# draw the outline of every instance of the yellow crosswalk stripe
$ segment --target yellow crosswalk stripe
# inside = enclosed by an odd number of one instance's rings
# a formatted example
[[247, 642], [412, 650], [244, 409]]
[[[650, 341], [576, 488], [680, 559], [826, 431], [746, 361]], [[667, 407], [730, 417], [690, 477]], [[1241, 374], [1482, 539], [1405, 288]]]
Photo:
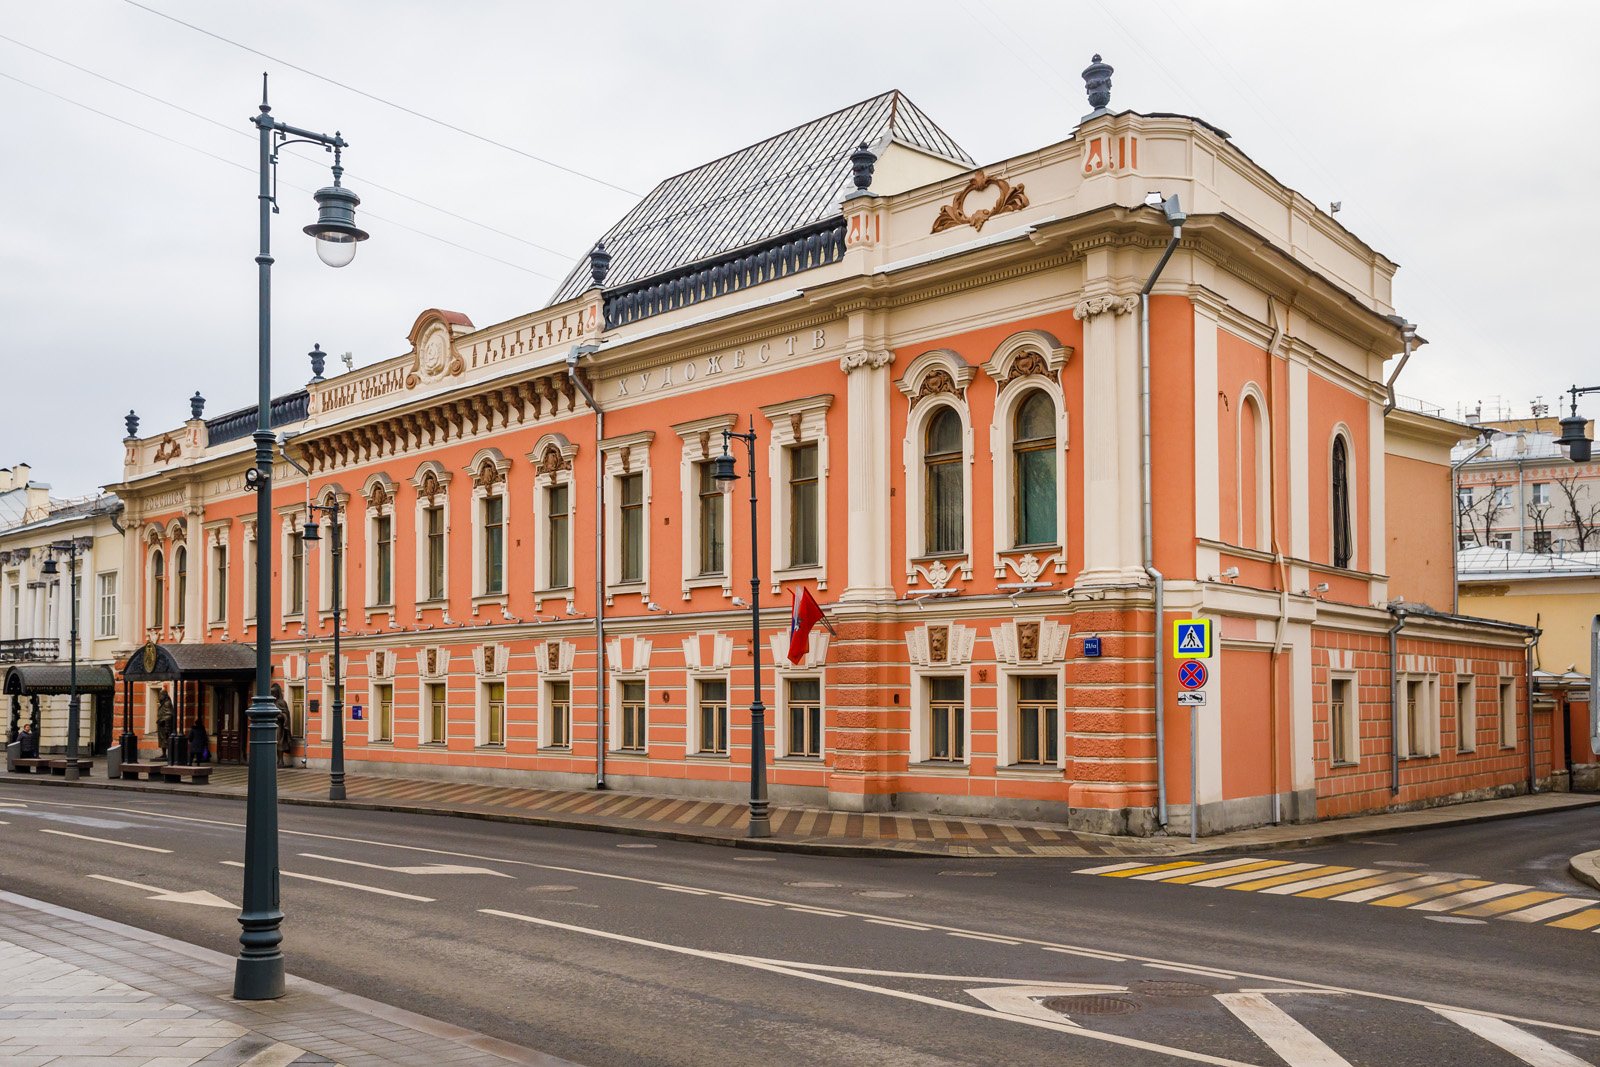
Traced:
[[1591, 908], [1585, 911], [1560, 919], [1550, 922], [1548, 926], [1560, 928], [1579, 930], [1587, 930], [1600, 926], [1600, 908]]
[[1556, 898], [1562, 894], [1544, 891], [1529, 891], [1464, 909], [1453, 913], [1465, 917], [1491, 917], [1526, 907], [1530, 905]]
[[1505, 897], [1525, 891], [1531, 888], [1525, 884], [1488, 884], [1486, 887], [1436, 898], [1416, 906], [1417, 910], [1427, 912], [1437, 912], [1452, 911], [1499, 897]]
[[1421, 888], [1369, 901], [1372, 905], [1384, 907], [1407, 907], [1435, 897], [1470, 889], [1480, 888], [1490, 885], [1490, 881], [1478, 879], [1463, 879]]
[[1593, 905], [1595, 901], [1591, 899], [1564, 897], [1502, 916], [1505, 920], [1528, 923], [1541, 923]]
[[1228, 889], [1238, 891], [1253, 891], [1285, 884], [1310, 880], [1331, 874], [1347, 872], [1353, 868], [1339, 866], [1324, 866], [1287, 874], [1281, 874], [1227, 886]]
[[1287, 866], [1287, 861], [1257, 861], [1237, 866], [1226, 871], [1210, 870], [1203, 872], [1181, 874], [1176, 877], [1161, 879], [1165, 884], [1184, 884], [1207, 880], [1224, 875], [1241, 874], [1251, 871]]
[[1371, 876], [1353, 881], [1334, 884], [1294, 894], [1297, 897], [1320, 899], [1342, 894], [1354, 890], [1385, 883], [1411, 879], [1415, 876], [1409, 872], [1387, 872], [1383, 874]]
[[1167, 863], [1133, 868], [1120, 871], [1106, 872], [1103, 877], [1125, 878], [1140, 874], [1152, 873], [1169, 870], [1199, 866], [1199, 861], [1177, 861]]

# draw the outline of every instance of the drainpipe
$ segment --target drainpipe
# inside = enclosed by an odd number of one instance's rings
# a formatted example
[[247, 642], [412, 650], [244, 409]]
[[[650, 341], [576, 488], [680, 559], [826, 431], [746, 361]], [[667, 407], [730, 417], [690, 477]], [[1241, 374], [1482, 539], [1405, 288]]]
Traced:
[[1591, 620], [1589, 682], [1589, 707], [1591, 723], [1591, 746], [1593, 751], [1600, 752], [1600, 614], [1596, 614]]
[[1406, 621], [1406, 612], [1390, 606], [1389, 611], [1395, 616], [1395, 622], [1388, 632], [1388, 647], [1391, 705], [1391, 795], [1398, 795], [1400, 788], [1400, 758], [1398, 748], [1398, 739], [1400, 728], [1400, 698], [1397, 666], [1398, 650], [1398, 636]]
[[[1168, 823], [1164, 718], [1165, 708], [1165, 670], [1164, 628], [1165, 578], [1154, 564], [1151, 453], [1151, 362], [1149, 332], [1149, 294], [1177, 247], [1186, 215], [1181, 209], [1178, 194], [1162, 200], [1160, 205], [1172, 230], [1172, 235], [1160, 259], [1140, 292], [1141, 444], [1142, 543], [1144, 569], [1153, 582], [1154, 609], [1154, 698], [1159, 825], [1164, 829]], [[1190, 780], [1191, 837], [1198, 832], [1199, 804], [1195, 780]]]
[[595, 414], [595, 524], [596, 528], [595, 577], [595, 601], [597, 736], [595, 789], [605, 789], [605, 757], [608, 741], [606, 731], [607, 691], [606, 673], [604, 572], [605, 560], [605, 530], [604, 467], [600, 444], [604, 437], [604, 415], [585, 377], [579, 373], [579, 359], [584, 356], [591, 356], [600, 350], [596, 343], [584, 343], [573, 346], [565, 360], [569, 378]]
[[1382, 412], [1386, 417], [1397, 405], [1394, 384], [1406, 365], [1412, 353], [1412, 343], [1415, 337], [1416, 326], [1398, 315], [1389, 315], [1384, 317], [1400, 329], [1403, 343], [1403, 353], [1400, 361], [1386, 382], [1387, 400]]
[[1528, 750], [1528, 769], [1527, 782], [1529, 795], [1537, 792], [1536, 777], [1536, 753], [1534, 732], [1533, 659], [1541, 631], [1536, 627], [1525, 643], [1525, 705], [1526, 739]]

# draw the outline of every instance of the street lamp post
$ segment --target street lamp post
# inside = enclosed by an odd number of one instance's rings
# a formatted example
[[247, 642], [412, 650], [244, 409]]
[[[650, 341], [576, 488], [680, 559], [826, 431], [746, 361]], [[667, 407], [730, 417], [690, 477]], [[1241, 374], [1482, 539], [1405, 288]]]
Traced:
[[750, 596], [753, 700], [750, 706], [752, 735], [751, 750], [750, 812], [748, 834], [752, 838], [771, 837], [770, 815], [766, 776], [766, 739], [765, 706], [762, 701], [760, 608], [759, 547], [757, 507], [755, 446], [757, 437], [752, 426], [744, 434], [725, 429], [723, 433], [723, 453], [714, 460], [713, 479], [729, 485], [739, 478], [729, 447], [731, 439], [741, 439], [747, 446], [749, 466], [751, 529], [751, 557]]
[[74, 781], [80, 778], [78, 759], [80, 731], [80, 699], [77, 686], [78, 608], [78, 562], [79, 546], [76, 538], [50, 545], [51, 554], [41, 570], [45, 576], [58, 574], [54, 553], [66, 553], [69, 559], [70, 634], [69, 643], [70, 652], [67, 756], [65, 772], [66, 778]]
[[341, 655], [342, 601], [342, 587], [344, 575], [342, 567], [342, 525], [340, 521], [340, 505], [336, 495], [328, 505], [308, 504], [309, 514], [302, 533], [303, 543], [317, 543], [321, 540], [314, 514], [319, 511], [329, 515], [332, 571], [330, 581], [333, 633], [333, 699], [329, 712], [332, 724], [332, 751], [330, 765], [329, 800], [346, 800], [344, 756], [343, 700]]
[[[247, 794], [240, 950], [236, 963], [234, 997], [243, 1000], [278, 999], [286, 992], [279, 895], [276, 770], [277, 708], [270, 693], [271, 637], [272, 538], [262, 537], [256, 559], [256, 690], [247, 713], [249, 725]], [[270, 345], [271, 272], [270, 217], [276, 212], [275, 171], [278, 150], [292, 143], [309, 143], [334, 152], [333, 184], [313, 194], [318, 206], [318, 221], [303, 230], [315, 239], [319, 258], [329, 266], [342, 267], [353, 259], [357, 244], [368, 237], [354, 222], [358, 197], [339, 183], [343, 173], [341, 151], [349, 145], [338, 132], [332, 136], [287, 125], [271, 116], [264, 74], [262, 103], [251, 121], [259, 132], [259, 251], [255, 259], [258, 266], [258, 404], [253, 467], [246, 473], [247, 488], [257, 493], [257, 530], [272, 529], [271, 476], [275, 437], [271, 428]]]
[[1555, 444], [1568, 446], [1569, 458], [1575, 462], [1589, 462], [1592, 452], [1592, 440], [1586, 435], [1587, 420], [1577, 412], [1577, 398], [1581, 395], [1600, 392], [1600, 385], [1585, 387], [1579, 387], [1574, 384], [1567, 391], [1571, 397], [1570, 415], [1559, 419], [1562, 435], [1555, 439]]

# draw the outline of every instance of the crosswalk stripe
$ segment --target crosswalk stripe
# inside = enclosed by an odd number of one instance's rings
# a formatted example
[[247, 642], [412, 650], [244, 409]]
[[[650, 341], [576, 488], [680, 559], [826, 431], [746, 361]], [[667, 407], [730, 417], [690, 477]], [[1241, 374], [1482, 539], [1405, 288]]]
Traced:
[[[1218, 873], [1232, 869], [1236, 870], [1255, 861], [1245, 857], [1237, 857], [1227, 860], [1203, 864], [1184, 871], [1184, 875], [1196, 875], [1206, 872], [1214, 872]], [[1134, 880], [1164, 880], [1172, 876], [1167, 872], [1157, 872], [1151, 874], [1135, 875]]]
[[[1162, 881], [1173, 884], [1188, 884], [1203, 881], [1216, 876], [1218, 872], [1209, 871], [1205, 872], [1181, 872], [1175, 877], [1163, 878]], [[1286, 861], [1257, 861], [1234, 866], [1228, 873], [1241, 874], [1286, 866]]]
[[1587, 1067], [1586, 1062], [1567, 1052], [1501, 1019], [1436, 1006], [1433, 1010], [1533, 1067]]
[[1489, 881], [1481, 879], [1458, 879], [1411, 891], [1399, 893], [1370, 901], [1374, 906], [1389, 907], [1409, 907], [1436, 897], [1461, 891], [1491, 885]]
[[1348, 1061], [1340, 1056], [1285, 1011], [1259, 993], [1225, 993], [1216, 995], [1215, 999], [1220, 1002], [1266, 1044], [1286, 1063], [1296, 1067], [1351, 1067]]
[[1132, 862], [1123, 862], [1100, 867], [1085, 869], [1076, 873], [1087, 875], [1107, 875], [1115, 872], [1132, 870], [1133, 868], [1147, 866], [1141, 860]]
[[1459, 877], [1455, 875], [1421, 875], [1412, 877], [1400, 882], [1369, 887], [1342, 894], [1335, 895], [1333, 899], [1340, 902], [1353, 903], [1368, 902], [1395, 892], [1434, 885]]
[[1414, 877], [1407, 873], [1390, 871], [1352, 881], [1325, 886], [1294, 894], [1298, 897], [1321, 899], [1330, 897], [1359, 888], [1397, 882]]
[[1286, 884], [1265, 889], [1264, 893], [1272, 895], [1284, 895], [1293, 894], [1326, 886], [1347, 883], [1382, 872], [1374, 868], [1360, 868], [1315, 878], [1294, 881]]
[[1595, 904], [1595, 900], [1566, 897], [1548, 902], [1524, 910], [1504, 915], [1504, 919], [1521, 922], [1543, 922]]
[[1600, 926], [1600, 908], [1589, 908], [1591, 909], [1548, 923], [1552, 927], [1579, 930], [1587, 930]]
[[1498, 897], [1503, 897], [1529, 889], [1529, 886], [1512, 884], [1491, 884], [1485, 887], [1438, 898], [1417, 905], [1416, 910], [1431, 912], [1448, 911], [1466, 906], [1480, 903]]
[[1350, 871], [1349, 867], [1335, 866], [1319, 866], [1311, 869], [1290, 874], [1278, 873], [1266, 878], [1260, 878], [1228, 886], [1232, 891], [1255, 891], [1288, 883], [1302, 883], [1311, 878], [1332, 873]]
[[[1497, 900], [1461, 910], [1458, 914], [1467, 917], [1490, 917], [1560, 897], [1562, 894], [1536, 890]], [[1525, 889], [1529, 887], [1519, 887]]]
[[1143, 873], [1152, 873], [1180, 868], [1188, 868], [1199, 866], [1199, 861], [1178, 861], [1162, 864], [1146, 865], [1120, 871], [1106, 873], [1106, 877], [1124, 878]]
[[[1228, 886], [1256, 877], [1252, 871], [1243, 873], [1235, 873], [1215, 878], [1207, 879], [1198, 883], [1201, 887], [1212, 888], [1218, 888]], [[1276, 874], [1285, 874], [1294, 871], [1305, 871], [1314, 868], [1317, 864], [1305, 863], [1280, 865], [1273, 869]]]

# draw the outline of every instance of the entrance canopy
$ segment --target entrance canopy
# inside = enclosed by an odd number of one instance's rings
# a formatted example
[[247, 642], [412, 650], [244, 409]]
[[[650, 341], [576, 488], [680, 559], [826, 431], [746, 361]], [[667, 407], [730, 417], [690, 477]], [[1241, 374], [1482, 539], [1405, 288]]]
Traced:
[[132, 654], [122, 666], [123, 681], [130, 683], [180, 681], [252, 684], [255, 674], [255, 649], [253, 645], [236, 643], [203, 643], [158, 645], [151, 642]]
[[[69, 664], [22, 664], [6, 669], [0, 689], [3, 694], [21, 696], [67, 694], [72, 690], [72, 670]], [[79, 665], [76, 672], [77, 688], [80, 693], [109, 692], [113, 689], [114, 681], [111, 668], [104, 665]]]

